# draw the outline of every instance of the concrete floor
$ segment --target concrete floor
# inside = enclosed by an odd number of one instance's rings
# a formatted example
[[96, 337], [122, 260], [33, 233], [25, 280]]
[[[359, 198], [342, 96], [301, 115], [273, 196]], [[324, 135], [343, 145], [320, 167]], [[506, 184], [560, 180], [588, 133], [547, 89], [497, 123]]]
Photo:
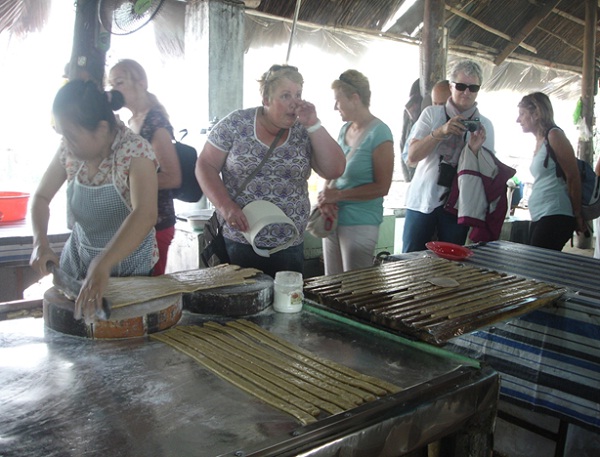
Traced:
[[[568, 242], [563, 249], [563, 253], [564, 252], [586, 256], [593, 257], [594, 252], [594, 248], [585, 249], [581, 249], [577, 247], [571, 247], [570, 242]], [[592, 245], [593, 246], [593, 242]]]

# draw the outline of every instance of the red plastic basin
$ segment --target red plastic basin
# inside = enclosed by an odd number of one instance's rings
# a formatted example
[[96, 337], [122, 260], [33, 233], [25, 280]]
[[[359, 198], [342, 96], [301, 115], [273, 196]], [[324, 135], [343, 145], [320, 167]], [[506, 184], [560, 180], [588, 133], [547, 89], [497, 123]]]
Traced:
[[0, 222], [5, 222], [18, 221], [26, 218], [28, 202], [30, 195], [29, 193], [20, 192], [0, 191]]

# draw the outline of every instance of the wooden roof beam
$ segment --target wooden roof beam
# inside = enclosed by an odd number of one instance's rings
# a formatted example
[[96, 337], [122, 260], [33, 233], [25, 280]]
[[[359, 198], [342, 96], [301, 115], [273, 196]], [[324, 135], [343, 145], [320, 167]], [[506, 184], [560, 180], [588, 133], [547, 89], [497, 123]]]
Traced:
[[[582, 26], [585, 26], [585, 21], [579, 18], [565, 12], [557, 8], [553, 8], [552, 12], [558, 15]], [[600, 31], [600, 26], [597, 26], [595, 30]], [[598, 4], [600, 8], [600, 0], [599, 0]]]
[[548, 34], [549, 35], [554, 37], [560, 41], [566, 46], [583, 55], [583, 49], [570, 43], [564, 39], [564, 38], [553, 32], [552, 31], [538, 25], [538, 29]]
[[[489, 26], [456, 8], [446, 5], [445, 8], [449, 11], [458, 16], [493, 34], [512, 42], [513, 39], [508, 35], [500, 31]], [[537, 55], [537, 49], [524, 43], [520, 42], [517, 46], [519, 46]]]
[[494, 60], [495, 65], [501, 64], [523, 41], [540, 23], [544, 18], [548, 16], [561, 0], [551, 0], [544, 4], [538, 11], [516, 35]]

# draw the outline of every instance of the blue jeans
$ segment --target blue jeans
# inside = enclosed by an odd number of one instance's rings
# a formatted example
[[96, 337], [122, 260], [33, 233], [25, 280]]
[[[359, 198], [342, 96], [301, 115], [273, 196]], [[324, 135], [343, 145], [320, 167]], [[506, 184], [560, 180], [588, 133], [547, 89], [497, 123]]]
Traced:
[[444, 210], [443, 206], [440, 206], [431, 213], [427, 214], [412, 210], [407, 209], [404, 224], [402, 253], [426, 250], [425, 244], [433, 239], [437, 229], [437, 240], [454, 243], [460, 245], [465, 244], [470, 226], [458, 225], [456, 216]]
[[283, 250], [270, 255], [270, 257], [262, 257], [255, 253], [251, 245], [243, 243], [238, 243], [225, 237], [225, 244], [230, 260], [230, 264], [238, 265], [244, 268], [256, 268], [262, 271], [266, 274], [274, 278], [277, 271], [294, 271], [303, 273], [304, 261], [304, 242], [296, 246], [291, 246]]

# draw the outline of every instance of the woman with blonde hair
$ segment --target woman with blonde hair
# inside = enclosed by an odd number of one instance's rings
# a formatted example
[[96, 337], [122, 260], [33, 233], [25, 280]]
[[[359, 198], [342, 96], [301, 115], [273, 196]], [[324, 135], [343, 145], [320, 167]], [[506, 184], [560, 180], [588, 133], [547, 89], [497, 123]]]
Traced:
[[529, 244], [535, 246], [561, 251], [568, 240], [572, 237], [574, 230], [585, 232], [585, 225], [581, 213], [581, 185], [576, 158], [572, 146], [563, 131], [555, 125], [553, 110], [550, 100], [545, 93], [536, 92], [523, 97], [518, 105], [519, 113], [517, 120], [524, 132], [533, 134], [537, 140], [530, 168], [534, 181], [528, 204], [532, 221], [530, 231]]
[[393, 138], [390, 128], [369, 111], [371, 92], [367, 77], [355, 70], [346, 70], [332, 83], [335, 99], [335, 108], [345, 123], [340, 130], [338, 141], [346, 157], [346, 167], [343, 175], [334, 181], [328, 180], [319, 195], [318, 200], [321, 211], [325, 216], [337, 216], [337, 228], [323, 242], [325, 274], [335, 274], [350, 270], [372, 266], [375, 249], [379, 233], [379, 227], [383, 220], [383, 198], [388, 193], [392, 180], [394, 160]]
[[[303, 272], [304, 254], [303, 236], [310, 212], [310, 203], [308, 195], [308, 180], [312, 169], [325, 179], [339, 178], [344, 169], [344, 156], [339, 146], [322, 125], [317, 116], [315, 106], [302, 98], [303, 79], [297, 68], [289, 65], [274, 65], [258, 80], [263, 106], [237, 110], [231, 113], [214, 126], [197, 161], [196, 175], [207, 198], [215, 205], [219, 219], [224, 225], [225, 243], [230, 262], [244, 267], [255, 267], [274, 277], [277, 271], [287, 270]], [[254, 242], [257, 247], [271, 250], [284, 244], [289, 246], [266, 257], [257, 254], [243, 234], [251, 229], [242, 208], [256, 200], [264, 200], [277, 206], [295, 225], [295, 230], [288, 224], [269, 224], [256, 235]], [[241, 190], [240, 187], [266, 157], [258, 173]], [[274, 146], [271, 155], [267, 156], [270, 146]]]
[[148, 91], [148, 79], [145, 71], [139, 63], [130, 59], [123, 59], [113, 66], [109, 73], [109, 83], [113, 89], [122, 93], [125, 100], [125, 107], [131, 111], [132, 115], [128, 122], [130, 128], [151, 143], [160, 165], [158, 176], [158, 219], [156, 225], [156, 236], [159, 249], [159, 260], [153, 269], [153, 276], [165, 274], [168, 250], [174, 236], [176, 219], [171, 189], [178, 189], [181, 185], [181, 169], [173, 141], [173, 130], [167, 111], [154, 94]]

